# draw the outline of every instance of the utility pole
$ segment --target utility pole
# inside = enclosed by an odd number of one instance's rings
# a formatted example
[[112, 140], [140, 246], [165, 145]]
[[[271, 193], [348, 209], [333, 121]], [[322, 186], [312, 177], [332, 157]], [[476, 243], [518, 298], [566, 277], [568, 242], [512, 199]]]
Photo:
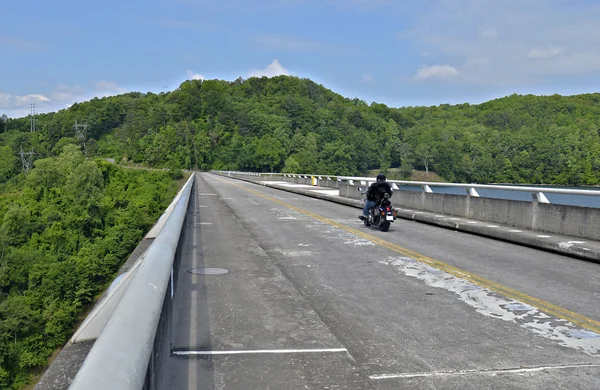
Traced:
[[21, 145], [19, 155], [21, 159], [23, 170], [26, 174], [32, 168], [33, 156], [35, 154], [36, 154], [33, 148], [32, 148], [30, 152], [24, 152], [22, 147]]
[[168, 87], [165, 83], [163, 86], [163, 91], [166, 95]]
[[35, 111], [36, 105], [37, 104], [34, 103], [30, 104], [30, 126], [31, 126], [30, 130], [31, 132], [35, 132], [36, 131], [35, 116]]

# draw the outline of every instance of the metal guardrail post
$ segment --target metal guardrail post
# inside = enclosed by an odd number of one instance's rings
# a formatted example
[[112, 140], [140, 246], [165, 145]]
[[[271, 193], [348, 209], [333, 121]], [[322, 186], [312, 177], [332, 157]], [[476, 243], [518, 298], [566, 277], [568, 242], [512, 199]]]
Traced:
[[467, 195], [476, 197], [480, 197], [479, 193], [477, 192], [475, 188], [471, 187], [466, 189]]
[[532, 197], [535, 202], [544, 203], [550, 203], [546, 196], [545, 196], [543, 192], [533, 192], [532, 195]]

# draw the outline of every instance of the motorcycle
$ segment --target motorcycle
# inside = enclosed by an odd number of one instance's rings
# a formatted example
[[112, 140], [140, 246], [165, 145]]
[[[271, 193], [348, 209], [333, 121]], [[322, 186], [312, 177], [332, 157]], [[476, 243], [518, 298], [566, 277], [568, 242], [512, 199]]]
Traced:
[[[385, 193], [383, 199], [374, 207], [369, 210], [369, 215], [367, 219], [363, 221], [366, 226], [373, 226], [379, 228], [381, 231], [386, 232], [388, 231], [390, 226], [397, 218], [397, 211], [393, 209], [393, 208], [389, 199], [389, 194]], [[366, 197], [361, 200], [363, 207], [366, 202]], [[366, 195], [366, 192], [362, 192], [362, 188], [358, 188], [362, 195]]]

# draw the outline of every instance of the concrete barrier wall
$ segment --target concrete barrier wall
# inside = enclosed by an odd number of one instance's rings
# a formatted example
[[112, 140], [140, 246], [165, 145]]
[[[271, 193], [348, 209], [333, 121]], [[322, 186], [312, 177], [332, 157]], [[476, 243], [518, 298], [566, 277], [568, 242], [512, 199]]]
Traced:
[[[395, 207], [424, 211], [501, 224], [526, 229], [585, 238], [596, 240], [600, 240], [600, 209], [574, 206], [542, 203], [467, 196], [448, 194], [428, 193], [417, 191], [402, 191], [394, 191], [392, 202]], [[340, 195], [354, 199], [363, 198], [357, 188], [365, 189], [364, 185], [351, 185], [346, 182], [340, 182]]]
[[493, 222], [510, 226], [519, 227], [529, 229], [535, 229], [533, 225], [533, 214], [536, 203], [523, 201], [507, 200], [489, 198], [471, 197], [466, 196], [462, 198], [469, 198], [469, 210], [467, 217], [472, 219]]
[[595, 239], [600, 239], [600, 209], [592, 208], [559, 205], [555, 204], [545, 204], [539, 203], [537, 206], [537, 212], [535, 216], [535, 224], [537, 229], [555, 233]]

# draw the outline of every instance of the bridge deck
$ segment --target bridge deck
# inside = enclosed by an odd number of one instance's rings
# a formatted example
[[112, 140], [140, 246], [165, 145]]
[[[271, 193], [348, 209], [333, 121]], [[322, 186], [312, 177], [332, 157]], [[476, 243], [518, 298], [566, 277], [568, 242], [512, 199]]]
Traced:
[[[482, 389], [513, 388], [600, 388], [600, 338], [592, 331], [600, 332], [600, 265], [503, 242], [397, 219], [387, 234], [362, 226], [356, 209], [204, 173], [198, 176], [196, 190], [192, 199], [173, 306], [171, 344], [173, 352], [159, 378], [164, 389], [319, 389], [333, 388], [364, 389], [465, 388]], [[218, 275], [200, 275], [188, 271], [204, 267], [227, 269], [229, 273]]]

